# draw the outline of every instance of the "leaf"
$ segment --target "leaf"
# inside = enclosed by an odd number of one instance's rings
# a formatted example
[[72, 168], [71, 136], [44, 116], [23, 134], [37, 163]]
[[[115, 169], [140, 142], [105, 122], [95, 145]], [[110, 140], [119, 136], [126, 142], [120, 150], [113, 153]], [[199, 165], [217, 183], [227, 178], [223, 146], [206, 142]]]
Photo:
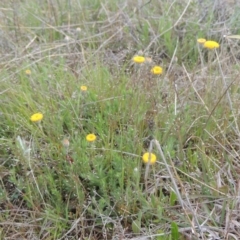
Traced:
[[240, 39], [240, 35], [227, 35], [229, 36], [225, 35], [224, 36], [225, 38], [238, 39]]
[[166, 240], [166, 234], [163, 232], [165, 231], [159, 230], [158, 229], [157, 234], [158, 235], [156, 239], [157, 240]]
[[141, 222], [138, 220], [136, 220], [132, 222], [132, 230], [135, 234], [139, 234], [140, 232], [141, 226]]
[[218, 188], [219, 191], [225, 194], [228, 194], [229, 190], [229, 187], [227, 185], [223, 185], [225, 186], [220, 186], [222, 187]]
[[132, 223], [132, 230], [135, 234], [139, 234], [141, 229], [141, 224], [142, 216], [142, 212], [139, 212], [138, 217], [138, 219], [134, 220]]
[[179, 234], [178, 227], [176, 223], [174, 222], [172, 222], [171, 225], [171, 240], [179, 240], [179, 236], [180, 238]]
[[27, 156], [29, 155], [31, 150], [30, 145], [30, 143], [29, 143], [25, 140], [19, 136], [17, 136], [16, 141], [17, 139], [18, 146], [22, 151], [22, 152], [24, 156], [28, 155]]
[[176, 196], [175, 192], [171, 191], [170, 195], [170, 199], [169, 199], [171, 207], [172, 206], [174, 206], [177, 199], [177, 194]]

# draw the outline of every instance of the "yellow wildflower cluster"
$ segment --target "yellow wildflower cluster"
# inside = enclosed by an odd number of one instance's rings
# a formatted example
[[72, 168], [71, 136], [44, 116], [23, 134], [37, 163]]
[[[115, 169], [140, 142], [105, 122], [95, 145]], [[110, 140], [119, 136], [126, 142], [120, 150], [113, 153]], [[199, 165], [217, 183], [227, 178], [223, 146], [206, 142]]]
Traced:
[[147, 152], [143, 154], [142, 159], [145, 164], [150, 164], [151, 165], [155, 164], [156, 160], [157, 159], [155, 154], [148, 152]]
[[[146, 58], [142, 56], [137, 55], [132, 58], [132, 59], [134, 63], [141, 64], [145, 62], [147, 63], [151, 63], [152, 61], [152, 59], [150, 58]], [[162, 67], [155, 65], [157, 66], [155, 66], [151, 69], [151, 73], [153, 73], [155, 75], [159, 75], [163, 73], [163, 71]]]
[[203, 38], [200, 38], [196, 41], [201, 44], [202, 44], [204, 48], [210, 49], [214, 49], [219, 48], [220, 44], [215, 41], [209, 40], [207, 40]]

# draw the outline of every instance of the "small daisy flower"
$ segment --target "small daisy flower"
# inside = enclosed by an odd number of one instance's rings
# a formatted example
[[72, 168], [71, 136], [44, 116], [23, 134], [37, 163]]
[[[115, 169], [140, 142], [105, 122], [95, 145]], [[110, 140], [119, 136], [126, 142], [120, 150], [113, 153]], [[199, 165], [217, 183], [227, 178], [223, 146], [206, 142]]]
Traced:
[[94, 134], [89, 134], [86, 136], [86, 139], [88, 142], [92, 142], [96, 140], [96, 135]]
[[31, 116], [30, 119], [32, 122], [40, 122], [43, 118], [43, 114], [39, 112], [40, 113], [36, 113]]
[[81, 88], [80, 86], [81, 91], [87, 91], [87, 86], [82, 85]]
[[142, 159], [145, 164], [146, 164], [150, 163], [148, 164], [153, 165], [156, 161], [156, 155], [152, 153], [147, 152], [143, 154]]
[[145, 57], [137, 55], [135, 56], [134, 56], [132, 60], [133, 60], [133, 62], [137, 63], [141, 63], [145, 62]]
[[158, 75], [162, 74], [163, 70], [160, 66], [154, 66], [151, 70], [152, 73], [156, 75]]
[[198, 40], [197, 38], [197, 42], [201, 44], [204, 44], [206, 41], [207, 40], [203, 38], [199, 38]]
[[212, 49], [219, 48], [219, 44], [217, 42], [213, 41], [206, 41], [203, 45], [204, 47], [208, 49]]
[[28, 68], [25, 72], [26, 75], [31, 75], [31, 70], [29, 69]]

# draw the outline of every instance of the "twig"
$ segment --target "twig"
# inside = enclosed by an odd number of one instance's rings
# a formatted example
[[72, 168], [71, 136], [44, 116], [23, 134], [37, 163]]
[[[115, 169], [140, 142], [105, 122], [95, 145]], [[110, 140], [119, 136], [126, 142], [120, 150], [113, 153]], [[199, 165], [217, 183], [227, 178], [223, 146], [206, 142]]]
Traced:
[[235, 114], [234, 114], [232, 101], [230, 97], [229, 91], [228, 91], [230, 86], [232, 85], [232, 82], [229, 87], [228, 85], [227, 87], [227, 85], [224, 75], [220, 62], [218, 54], [215, 48], [216, 57], [217, 55], [217, 60], [219, 67], [222, 78], [223, 84], [225, 89], [226, 89], [225, 93], [226, 93], [229, 105], [234, 119], [235, 125], [237, 130], [237, 134], [240, 135], [240, 133], [236, 118]]
[[[173, 171], [177, 176], [174, 166], [173, 168], [173, 165], [171, 170], [164, 155], [160, 144], [157, 140], [153, 139], [152, 141], [156, 146], [164, 163], [166, 168], [168, 172], [174, 187], [175, 192], [178, 198], [178, 200], [180, 204], [185, 212], [187, 217], [189, 218], [187, 213], [186, 214], [186, 209], [185, 204], [178, 189], [178, 187], [176, 183], [175, 179], [173, 175]], [[202, 227], [199, 223], [197, 218], [195, 215], [190, 202], [188, 198], [186, 197], [186, 198], [188, 205], [188, 209], [189, 207], [191, 211], [194, 218], [195, 222], [197, 225], [197, 229], [199, 229], [200, 230], [200, 234], [202, 234], [202, 230], [201, 227]], [[192, 229], [195, 234], [195, 227], [191, 220], [189, 219], [189, 221], [192, 225]], [[183, 185], [182, 187], [183, 191], [184, 191]]]

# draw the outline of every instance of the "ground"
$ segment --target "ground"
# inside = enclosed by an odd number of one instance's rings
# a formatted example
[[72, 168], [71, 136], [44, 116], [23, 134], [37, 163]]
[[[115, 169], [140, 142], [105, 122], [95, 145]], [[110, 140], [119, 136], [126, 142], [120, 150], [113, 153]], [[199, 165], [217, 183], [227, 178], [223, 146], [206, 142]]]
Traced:
[[239, 38], [240, 3], [226, 0], [163, 0], [142, 1], [78, 0], [10, 1], [2, 0], [0, 4], [0, 154], [0, 239], [29, 239], [33, 240], [72, 239], [114, 239], [157, 240], [198, 239], [240, 239], [239, 216], [240, 177], [239, 82]]

